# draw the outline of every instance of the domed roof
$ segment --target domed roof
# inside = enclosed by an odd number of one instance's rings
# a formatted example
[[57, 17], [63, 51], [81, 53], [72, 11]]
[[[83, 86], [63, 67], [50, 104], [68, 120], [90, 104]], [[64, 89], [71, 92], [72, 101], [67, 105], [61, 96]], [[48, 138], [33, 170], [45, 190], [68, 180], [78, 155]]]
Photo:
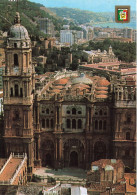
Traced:
[[86, 78], [84, 74], [81, 74], [79, 77], [75, 78], [72, 80], [72, 84], [81, 84], [79, 83], [85, 84], [89, 84], [87, 85], [94, 83], [90, 80], [92, 79]]
[[96, 98], [103, 99], [109, 98], [108, 97], [108, 96], [104, 94], [99, 94], [101, 95], [96, 95]]
[[89, 85], [83, 84], [79, 83], [81, 84], [74, 84], [73, 87], [74, 89], [79, 88], [88, 88], [89, 90], [90, 86]]
[[20, 16], [18, 12], [16, 12], [16, 15], [14, 21], [14, 25], [11, 26], [9, 31], [8, 33], [8, 37], [12, 39], [18, 40], [19, 39], [24, 39], [22, 40], [26, 39], [30, 39], [28, 33], [27, 29], [23, 26], [20, 24]]
[[108, 87], [104, 87], [100, 86], [102, 87], [96, 87], [97, 92], [98, 91], [103, 91], [101, 90], [106, 91], [108, 90]]
[[101, 79], [98, 83], [98, 86], [106, 86], [110, 85], [110, 82], [109, 81], [105, 79]]
[[56, 85], [65, 85], [68, 81], [68, 79], [64, 78], [57, 80], [53, 83]]
[[96, 91], [96, 95], [97, 93], [98, 95], [100, 94], [104, 95], [109, 93], [106, 91]]
[[10, 28], [9, 32], [8, 33], [9, 38], [16, 39], [30, 39], [28, 33], [28, 32], [24, 26], [16, 24], [17, 25], [12, 25]]

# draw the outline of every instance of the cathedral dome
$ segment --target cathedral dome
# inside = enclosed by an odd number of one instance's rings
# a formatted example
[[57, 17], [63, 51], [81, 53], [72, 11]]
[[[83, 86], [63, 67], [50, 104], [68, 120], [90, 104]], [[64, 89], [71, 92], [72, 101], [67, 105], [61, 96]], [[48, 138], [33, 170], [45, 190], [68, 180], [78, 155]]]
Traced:
[[110, 83], [109, 81], [105, 79], [101, 79], [98, 83], [99, 88], [101, 86], [105, 86], [105, 87], [111, 84]]
[[90, 80], [92, 79], [90, 79], [86, 77], [85, 77], [84, 73], [80, 73], [82, 74], [80, 76], [75, 78], [72, 80], [72, 84], [81, 84], [90, 85], [94, 83]]
[[28, 33], [27, 29], [23, 26], [20, 24], [20, 16], [18, 12], [16, 12], [16, 15], [14, 21], [14, 25], [11, 26], [10, 29], [8, 33], [8, 37], [11, 39], [15, 40], [19, 40], [21, 39], [26, 40], [30, 39]]
[[8, 33], [9, 38], [16, 39], [24, 39], [22, 40], [26, 39], [30, 39], [28, 33], [28, 32], [25, 27], [19, 24], [14, 24], [16, 25], [12, 25]]

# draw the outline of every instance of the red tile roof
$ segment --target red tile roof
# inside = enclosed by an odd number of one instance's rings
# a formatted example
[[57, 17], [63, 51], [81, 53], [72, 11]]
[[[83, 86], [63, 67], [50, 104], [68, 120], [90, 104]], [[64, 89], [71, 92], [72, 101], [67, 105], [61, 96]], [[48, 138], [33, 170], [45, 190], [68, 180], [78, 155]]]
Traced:
[[98, 86], [106, 86], [110, 85], [110, 82], [109, 81], [105, 79], [101, 79], [100, 81], [99, 79]]
[[96, 95], [97, 93], [98, 95], [100, 94], [104, 95], [109, 93], [106, 91], [102, 91], [104, 90], [100, 91], [96, 91]]
[[107, 91], [108, 89], [108, 87], [96, 87], [96, 90], [101, 91], [99, 90], [103, 91], [101, 90]]
[[64, 78], [57, 80], [53, 83], [56, 85], [63, 85], [67, 83], [68, 81], [68, 79]]
[[115, 162], [115, 159], [100, 159], [100, 160], [92, 162], [91, 166], [98, 166], [102, 168], [106, 166], [106, 165], [110, 165], [114, 167], [117, 167], [124, 166], [123, 162], [122, 161], [122, 160], [117, 159]]
[[102, 94], [98, 95], [96, 95], [96, 98], [100, 98], [105, 99], [109, 96]]

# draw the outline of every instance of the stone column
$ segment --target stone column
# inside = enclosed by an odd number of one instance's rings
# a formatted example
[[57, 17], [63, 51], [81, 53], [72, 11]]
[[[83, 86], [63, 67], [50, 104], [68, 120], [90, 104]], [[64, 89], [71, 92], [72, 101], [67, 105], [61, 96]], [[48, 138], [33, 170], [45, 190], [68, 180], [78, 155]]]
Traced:
[[8, 81], [8, 99], [10, 96], [10, 84], [8, 79], [7, 83]]
[[56, 105], [55, 110], [55, 131], [58, 130], [58, 107]]
[[38, 136], [38, 143], [37, 141], [38, 147], [37, 145], [38, 150], [37, 154], [38, 158], [39, 161], [40, 159], [40, 151], [39, 153], [40, 145], [40, 136]]
[[119, 100], [119, 89], [117, 92], [117, 100]]
[[62, 139], [60, 137], [59, 142], [59, 159], [61, 162], [62, 156]]
[[123, 86], [121, 89], [121, 100], [123, 101], [124, 94], [123, 93]]
[[90, 110], [88, 106], [86, 108], [86, 131], [89, 131], [89, 112]]
[[40, 114], [39, 106], [39, 102], [37, 105], [37, 129], [38, 131], [40, 127], [39, 120], [39, 112]]
[[89, 110], [90, 111], [89, 115], [90, 113], [89, 121], [90, 127], [90, 131], [93, 131], [93, 126], [92, 122], [94, 110], [94, 108], [92, 104]]
[[26, 128], [25, 121], [25, 117], [26, 119], [25, 114], [25, 110], [23, 115], [24, 123], [24, 129]]
[[58, 113], [59, 111], [58, 115], [59, 113], [59, 130], [62, 131], [62, 108], [60, 104], [59, 108]]
[[54, 164], [55, 168], [58, 168], [58, 139], [56, 137], [55, 144], [55, 160]]

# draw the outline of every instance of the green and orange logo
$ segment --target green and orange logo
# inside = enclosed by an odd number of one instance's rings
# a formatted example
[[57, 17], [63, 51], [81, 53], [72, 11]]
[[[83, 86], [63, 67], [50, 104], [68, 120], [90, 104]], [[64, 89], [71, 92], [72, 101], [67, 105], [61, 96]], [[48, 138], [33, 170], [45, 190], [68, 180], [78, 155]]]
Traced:
[[130, 6], [115, 6], [115, 21], [119, 23], [129, 22], [130, 20]]

